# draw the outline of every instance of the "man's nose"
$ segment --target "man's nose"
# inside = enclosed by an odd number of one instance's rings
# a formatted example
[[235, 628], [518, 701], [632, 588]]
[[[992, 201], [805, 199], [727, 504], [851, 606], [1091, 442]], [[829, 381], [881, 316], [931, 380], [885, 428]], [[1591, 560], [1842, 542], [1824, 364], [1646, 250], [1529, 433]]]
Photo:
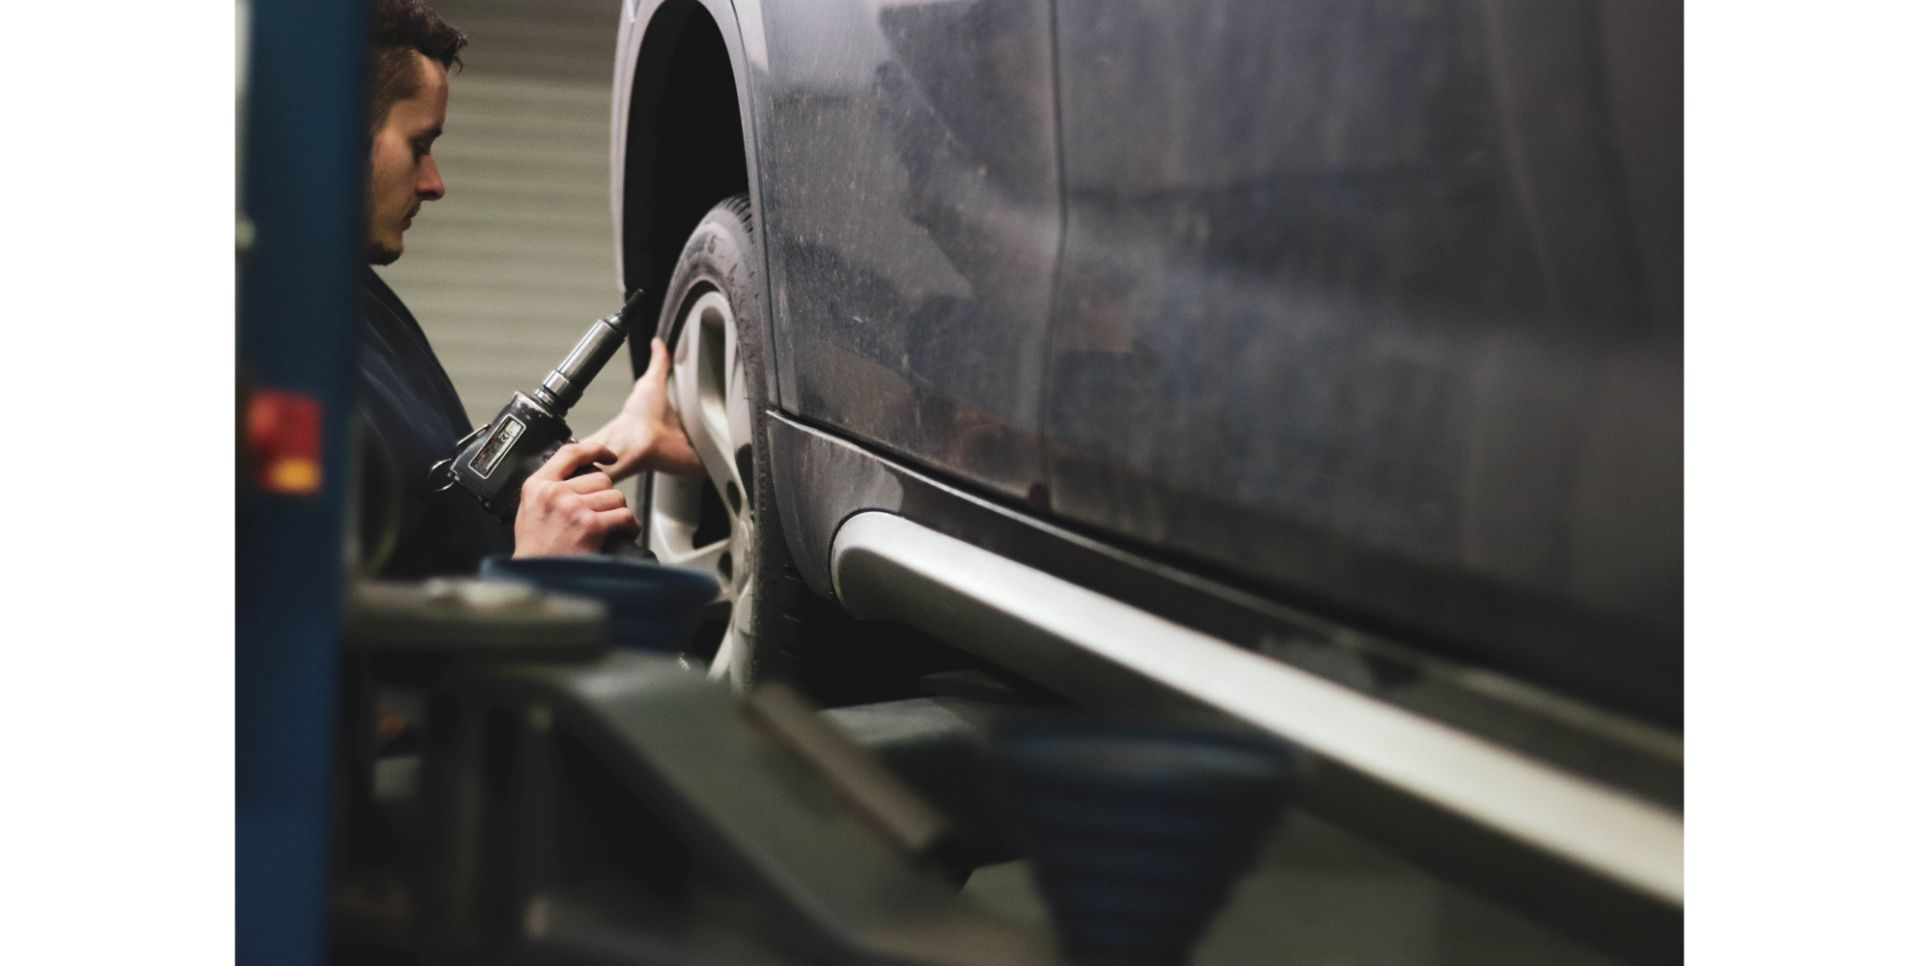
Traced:
[[416, 194], [424, 200], [438, 200], [446, 194], [445, 185], [438, 170], [437, 161], [429, 154], [423, 161], [419, 180], [416, 186]]

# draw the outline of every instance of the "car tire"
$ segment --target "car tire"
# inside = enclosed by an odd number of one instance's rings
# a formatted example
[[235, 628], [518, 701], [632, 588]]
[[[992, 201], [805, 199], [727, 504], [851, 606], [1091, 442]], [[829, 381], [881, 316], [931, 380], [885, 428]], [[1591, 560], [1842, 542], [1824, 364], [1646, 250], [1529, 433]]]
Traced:
[[664, 296], [656, 334], [665, 340], [673, 361], [667, 392], [708, 472], [699, 480], [647, 473], [640, 490], [645, 546], [663, 563], [704, 570], [720, 579], [724, 605], [713, 613], [719, 626], [709, 672], [743, 690], [770, 678], [791, 678], [796, 667], [795, 648], [807, 613], [818, 610], [818, 602], [791, 566], [774, 504], [764, 438], [768, 373], [761, 339], [766, 298], [754, 221], [746, 196], [740, 194], [713, 206], [688, 238]]

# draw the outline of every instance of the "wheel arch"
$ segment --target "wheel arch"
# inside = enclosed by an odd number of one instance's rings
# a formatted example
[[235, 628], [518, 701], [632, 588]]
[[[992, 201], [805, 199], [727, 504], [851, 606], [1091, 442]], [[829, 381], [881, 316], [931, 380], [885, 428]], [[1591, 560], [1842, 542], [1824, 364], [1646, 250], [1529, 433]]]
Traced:
[[[761, 210], [752, 92], [747, 63], [765, 61], [758, 0], [632, 0], [623, 24], [615, 70], [610, 169], [617, 280], [623, 297], [639, 287], [649, 293], [642, 317], [656, 319], [681, 248], [711, 206], [744, 191], [757, 215]], [[629, 345], [636, 374], [646, 364], [645, 338], [634, 338]], [[763, 340], [770, 340], [772, 326], [763, 322], [771, 305], [762, 307]], [[762, 245], [759, 272], [770, 281]], [[777, 378], [768, 386], [777, 394]]]

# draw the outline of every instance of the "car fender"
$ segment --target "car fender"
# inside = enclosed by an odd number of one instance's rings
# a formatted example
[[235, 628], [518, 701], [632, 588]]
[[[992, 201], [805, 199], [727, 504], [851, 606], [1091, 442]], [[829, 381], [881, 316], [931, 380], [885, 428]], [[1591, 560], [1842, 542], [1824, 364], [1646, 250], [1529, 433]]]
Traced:
[[[737, 95], [746, 161], [749, 199], [757, 216], [763, 211], [757, 140], [758, 126], [754, 103], [768, 67], [760, 0], [628, 0], [623, 5], [614, 67], [609, 152], [610, 205], [614, 236], [615, 280], [623, 296], [626, 291], [624, 221], [626, 162], [630, 108], [648, 33], [663, 10], [697, 4], [713, 19], [725, 44]], [[762, 245], [762, 277], [771, 279]], [[770, 380], [769, 396], [777, 396], [777, 380]], [[761, 338], [771, 339], [771, 322]]]

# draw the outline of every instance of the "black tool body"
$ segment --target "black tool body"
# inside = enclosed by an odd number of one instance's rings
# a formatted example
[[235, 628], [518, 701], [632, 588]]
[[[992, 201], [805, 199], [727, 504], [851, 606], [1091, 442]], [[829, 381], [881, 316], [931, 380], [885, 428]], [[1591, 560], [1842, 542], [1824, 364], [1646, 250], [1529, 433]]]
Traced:
[[457, 443], [454, 455], [434, 468], [445, 476], [442, 488], [459, 487], [475, 497], [494, 517], [511, 526], [517, 512], [522, 484], [574, 436], [564, 417], [580, 398], [589, 383], [623, 345], [628, 331], [627, 314], [636, 310], [643, 293], [636, 291], [617, 313], [595, 321], [562, 362], [530, 393], [516, 392], [494, 418]]

